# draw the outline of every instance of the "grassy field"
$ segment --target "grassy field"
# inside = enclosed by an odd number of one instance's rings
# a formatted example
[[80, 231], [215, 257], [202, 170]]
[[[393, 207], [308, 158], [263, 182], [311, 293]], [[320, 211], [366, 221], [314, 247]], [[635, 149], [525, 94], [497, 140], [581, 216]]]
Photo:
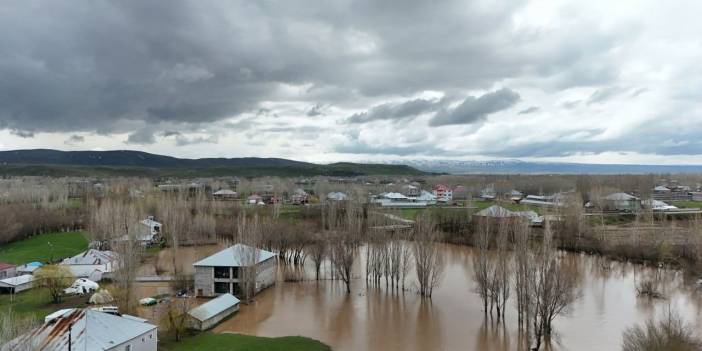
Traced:
[[63, 308], [82, 307], [87, 307], [88, 296], [64, 296], [61, 302], [57, 304], [52, 303], [48, 291], [38, 288], [34, 288], [13, 295], [5, 294], [0, 294], [0, 314], [5, 313], [11, 309], [20, 316], [27, 316], [34, 315], [37, 319], [42, 319], [47, 315]]
[[670, 201], [669, 203], [680, 208], [702, 208], [702, 202], [698, 201]]
[[273, 338], [260, 337], [237, 334], [217, 334], [209, 332], [205, 332], [185, 339], [178, 343], [170, 342], [159, 346], [159, 350], [174, 351], [207, 350], [210, 351], [256, 351], [260, 350], [273, 351], [331, 351], [330, 347], [318, 341], [312, 339], [296, 336]]
[[0, 246], [0, 262], [6, 262], [16, 264], [22, 264], [34, 261], [45, 262], [53, 261], [80, 253], [88, 248], [88, 240], [83, 232], [62, 232], [37, 235], [27, 239]]

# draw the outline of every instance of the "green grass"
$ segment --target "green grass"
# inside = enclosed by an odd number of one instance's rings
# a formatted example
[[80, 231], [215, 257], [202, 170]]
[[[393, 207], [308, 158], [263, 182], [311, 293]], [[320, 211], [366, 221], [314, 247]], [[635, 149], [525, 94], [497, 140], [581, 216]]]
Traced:
[[170, 351], [206, 350], [211, 351], [257, 351], [261, 350], [272, 351], [331, 351], [330, 347], [316, 340], [298, 336], [293, 336], [273, 338], [260, 337], [237, 334], [217, 334], [209, 332], [205, 332], [185, 339], [178, 343], [173, 342], [165, 343], [159, 349]]
[[702, 202], [698, 201], [670, 201], [669, 203], [680, 208], [702, 208]]
[[37, 235], [27, 239], [10, 243], [0, 247], [0, 262], [6, 262], [14, 264], [22, 264], [34, 261], [45, 262], [55, 261], [61, 258], [72, 256], [84, 251], [88, 248], [88, 240], [83, 232], [63, 232], [61, 233], [50, 233]]
[[0, 294], [0, 314], [5, 313], [11, 309], [20, 316], [29, 316], [34, 315], [37, 319], [42, 320], [47, 315], [60, 309], [77, 307], [82, 308], [87, 306], [88, 297], [76, 295], [72, 296], [64, 296], [59, 304], [52, 303], [48, 291], [41, 288], [34, 288], [26, 290], [13, 295], [7, 294]]

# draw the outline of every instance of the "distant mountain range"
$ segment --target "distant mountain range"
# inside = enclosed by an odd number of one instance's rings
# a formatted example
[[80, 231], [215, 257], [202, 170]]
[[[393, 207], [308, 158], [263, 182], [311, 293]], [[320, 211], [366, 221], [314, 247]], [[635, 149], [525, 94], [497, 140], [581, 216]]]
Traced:
[[[649, 165], [627, 164], [597, 164], [575, 163], [541, 162], [530, 162], [518, 160], [467, 161], [445, 160], [402, 160], [401, 163], [423, 171], [456, 174], [643, 174], [652, 173], [656, 174], [667, 173], [702, 173], [702, 165]], [[389, 164], [397, 164], [393, 161], [388, 161]]]
[[236, 175], [241, 176], [312, 176], [317, 175], [340, 176], [375, 175], [421, 175], [423, 172], [405, 165], [394, 164], [338, 163], [324, 165], [278, 158], [212, 158], [186, 159], [128, 150], [102, 151], [63, 151], [48, 149], [0, 151], [0, 175], [47, 175], [70, 176], [170, 176], [183, 177]]

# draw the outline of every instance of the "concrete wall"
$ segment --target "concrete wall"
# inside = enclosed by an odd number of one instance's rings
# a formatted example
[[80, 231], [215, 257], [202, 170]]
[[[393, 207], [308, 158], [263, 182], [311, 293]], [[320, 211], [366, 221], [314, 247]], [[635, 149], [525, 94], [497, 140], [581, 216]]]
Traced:
[[[195, 266], [195, 279], [194, 286], [196, 296], [214, 296], [214, 267], [207, 267]], [[202, 291], [201, 295], [200, 295], [200, 291]]]
[[131, 351], [157, 351], [157, 330], [156, 328], [146, 333], [141, 335], [121, 344], [114, 346], [108, 350], [121, 351], [126, 350], [127, 345], [131, 345]]
[[258, 271], [256, 285], [256, 293], [274, 284], [276, 280], [277, 264], [277, 260], [275, 256], [271, 258], [258, 264]]

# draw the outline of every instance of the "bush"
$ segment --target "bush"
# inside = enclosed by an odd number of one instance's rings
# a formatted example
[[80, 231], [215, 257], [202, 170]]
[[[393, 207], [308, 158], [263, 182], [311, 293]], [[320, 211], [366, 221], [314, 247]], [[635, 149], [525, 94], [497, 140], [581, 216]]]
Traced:
[[702, 342], [692, 333], [692, 327], [688, 325], [675, 313], [669, 313], [665, 318], [657, 322], [652, 319], [647, 321], [645, 325], [637, 325], [627, 329], [624, 333], [624, 338], [622, 347], [622, 351], [689, 351], [702, 349]]

